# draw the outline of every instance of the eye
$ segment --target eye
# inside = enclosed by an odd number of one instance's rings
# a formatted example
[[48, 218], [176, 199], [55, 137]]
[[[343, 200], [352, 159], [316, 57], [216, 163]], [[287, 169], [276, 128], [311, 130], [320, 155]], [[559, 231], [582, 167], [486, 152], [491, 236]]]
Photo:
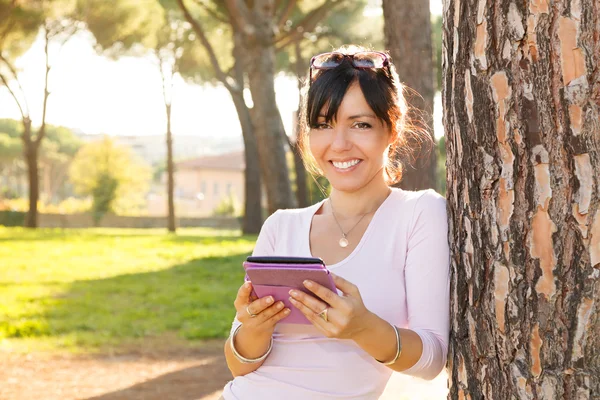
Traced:
[[332, 128], [331, 127], [329, 124], [325, 123], [317, 123], [311, 128], [314, 129], [320, 130]]
[[363, 122], [356, 122], [353, 126], [353, 128], [355, 128], [363, 130], [372, 128], [371, 124]]

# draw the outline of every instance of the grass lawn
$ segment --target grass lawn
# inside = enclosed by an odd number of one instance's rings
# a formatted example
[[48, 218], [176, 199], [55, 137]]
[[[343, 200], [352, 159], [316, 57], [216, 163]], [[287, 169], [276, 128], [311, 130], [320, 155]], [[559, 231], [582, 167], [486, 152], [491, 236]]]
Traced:
[[164, 230], [87, 229], [76, 230], [48, 229], [30, 230], [0, 227], [0, 348], [61, 349], [92, 351], [107, 347], [117, 347], [126, 343], [168, 337], [189, 341], [227, 336], [234, 313], [233, 302], [237, 290], [243, 279], [242, 262], [254, 246], [256, 236], [241, 236], [237, 231], [220, 231], [209, 229], [179, 229], [177, 235], [170, 235]]

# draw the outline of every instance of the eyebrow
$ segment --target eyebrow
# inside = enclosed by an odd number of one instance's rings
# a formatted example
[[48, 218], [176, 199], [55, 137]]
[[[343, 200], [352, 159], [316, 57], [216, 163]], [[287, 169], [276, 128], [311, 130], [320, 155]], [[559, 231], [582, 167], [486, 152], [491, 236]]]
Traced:
[[[363, 114], [359, 114], [348, 117], [348, 119], [358, 119], [366, 117], [369, 118], [375, 119], [377, 118], [374, 114], [370, 113], [361, 113]], [[326, 118], [326, 115], [321, 115], [320, 113], [319, 118]]]

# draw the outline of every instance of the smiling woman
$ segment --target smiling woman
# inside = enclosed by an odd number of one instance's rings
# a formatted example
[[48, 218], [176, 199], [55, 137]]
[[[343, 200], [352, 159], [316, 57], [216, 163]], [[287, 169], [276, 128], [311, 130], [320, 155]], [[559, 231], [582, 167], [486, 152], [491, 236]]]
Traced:
[[252, 295], [252, 282], [242, 285], [234, 302], [237, 312], [225, 350], [228, 365], [235, 378], [224, 387], [223, 399], [378, 399], [393, 371], [432, 380], [445, 366], [449, 332], [449, 256], [445, 200], [433, 191], [412, 192], [390, 187], [401, 179], [402, 169], [396, 153], [409, 150], [407, 136], [416, 134], [406, 120], [407, 108], [393, 64], [386, 54], [357, 48], [346, 48], [312, 58], [303, 108], [303, 128], [299, 135], [306, 167], [328, 179], [332, 189], [329, 198], [304, 209], [278, 211], [265, 221], [253, 252], [254, 256], [320, 257], [332, 273], [338, 294], [312, 281], [303, 282], [307, 291], [290, 290], [290, 303], [310, 321], [311, 325], [284, 323], [291, 311], [272, 297], [257, 298]]

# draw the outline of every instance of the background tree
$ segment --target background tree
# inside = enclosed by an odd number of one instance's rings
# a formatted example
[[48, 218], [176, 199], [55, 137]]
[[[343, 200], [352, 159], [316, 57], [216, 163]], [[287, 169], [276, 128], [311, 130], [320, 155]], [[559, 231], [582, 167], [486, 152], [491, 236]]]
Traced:
[[452, 379], [450, 399], [590, 399], [600, 394], [600, 172], [600, 101], [600, 37], [599, 33], [600, 9], [596, 0], [566, 1], [527, 1], [489, 0], [485, 2], [447, 2], [444, 13], [444, 121], [447, 138], [448, 200], [452, 274], [451, 297], [452, 328], [449, 363]]
[[[235, 64], [229, 77], [218, 63], [217, 55], [206, 38], [204, 21], [191, 13], [186, 2], [177, 0], [187, 19], [193, 26], [199, 38], [209, 53], [219, 79], [228, 89], [241, 90], [247, 85], [252, 95], [253, 106], [251, 114], [245, 103], [240, 103], [242, 109], [248, 109], [246, 121], [252, 126], [258, 149], [258, 157], [261, 162], [261, 169], [267, 193], [268, 207], [270, 213], [279, 208], [288, 208], [295, 203], [291, 190], [288, 171], [286, 167], [285, 148], [286, 139], [282, 121], [276, 105], [274, 92], [275, 56], [277, 50], [292, 44], [295, 40], [314, 29], [315, 24], [331, 11], [335, 5], [333, 1], [315, 2], [302, 2], [314, 7], [307, 11], [305, 7], [300, 9], [304, 11], [304, 18], [298, 23], [299, 29], [289, 17], [299, 5], [296, 1], [256, 2], [249, 2], [234, 0], [221, 3], [197, 2], [216, 19], [226, 22], [233, 36]], [[235, 87], [230, 82], [235, 82]]]
[[[22, 136], [24, 155], [27, 164], [29, 188], [29, 208], [25, 221], [25, 226], [33, 228], [37, 227], [37, 204], [39, 197], [39, 182], [38, 159], [41, 144], [46, 132], [46, 114], [49, 95], [49, 75], [51, 70], [50, 53], [51, 45], [58, 50], [82, 25], [78, 23], [75, 14], [75, 0], [57, 0], [50, 2], [9, 2], [3, 0], [0, 9], [6, 16], [3, 20], [3, 25], [0, 29], [0, 83], [7, 88], [14, 100], [21, 114], [23, 127]], [[36, 134], [32, 133], [32, 122], [27, 101], [27, 95], [19, 81], [18, 71], [15, 66], [15, 60], [29, 48], [38, 32], [44, 39], [45, 65], [45, 80], [41, 122]]]
[[167, 183], [167, 196], [168, 210], [167, 227], [170, 232], [176, 232], [174, 196], [174, 186], [173, 137], [171, 129], [172, 103], [174, 95], [173, 91], [174, 79], [178, 74], [181, 61], [183, 56], [190, 54], [189, 25], [180, 19], [175, 18], [173, 11], [166, 10], [163, 25], [157, 32], [157, 42], [154, 53], [158, 63], [162, 79], [163, 95], [167, 122], [166, 127], [167, 162], [166, 161]]
[[40, 175], [42, 179], [41, 190], [41, 197], [48, 203], [58, 203], [63, 200], [71, 194], [71, 188], [68, 179], [68, 168], [76, 153], [82, 145], [81, 141], [69, 128], [47, 125], [46, 132], [46, 138], [42, 144], [42, 148], [40, 154]]
[[[41, 145], [39, 156], [40, 192], [40, 201], [47, 203], [57, 203], [66, 198], [70, 193], [67, 177], [68, 166], [81, 145], [81, 141], [68, 128], [46, 125], [46, 136]], [[10, 119], [0, 119], [0, 180], [11, 197], [27, 196], [20, 188], [24, 187], [22, 180], [26, 181], [27, 171], [22, 158], [23, 150], [22, 132], [24, 127], [21, 122]]]
[[93, 212], [102, 214], [110, 210], [120, 214], [129, 214], [145, 204], [144, 197], [151, 179], [151, 169], [128, 148], [115, 144], [113, 140], [105, 136], [102, 141], [88, 143], [80, 148], [69, 169], [69, 176], [77, 193], [86, 196], [93, 196]]
[[147, 56], [151, 55], [152, 61], [157, 64], [162, 81], [162, 89], [166, 118], [166, 136], [165, 141], [167, 158], [166, 162], [167, 180], [167, 229], [171, 232], [176, 232], [176, 225], [174, 195], [174, 186], [173, 137], [171, 128], [172, 116], [173, 88], [174, 80], [178, 73], [182, 57], [190, 47], [184, 45], [188, 42], [189, 27], [184, 26], [180, 19], [175, 18], [169, 10], [165, 10], [160, 1], [148, 0], [133, 3], [125, 0], [115, 2], [111, 4], [96, 0], [82, 0], [80, 7], [87, 10], [84, 18], [96, 39], [96, 48], [99, 53], [115, 58], [127, 55]]
[[[383, 0], [383, 9], [385, 24], [385, 35], [386, 47], [389, 51], [397, 70], [400, 79], [409, 89], [406, 93], [407, 101], [414, 107], [414, 111], [407, 116], [419, 125], [421, 120], [428, 128], [434, 141], [433, 124], [434, 77], [432, 38], [431, 18], [428, 0]], [[430, 188], [436, 188], [436, 147], [407, 136], [408, 147], [416, 149], [411, 155], [407, 154], [402, 161], [404, 166], [403, 178], [399, 185], [404, 189], [415, 190]]]

